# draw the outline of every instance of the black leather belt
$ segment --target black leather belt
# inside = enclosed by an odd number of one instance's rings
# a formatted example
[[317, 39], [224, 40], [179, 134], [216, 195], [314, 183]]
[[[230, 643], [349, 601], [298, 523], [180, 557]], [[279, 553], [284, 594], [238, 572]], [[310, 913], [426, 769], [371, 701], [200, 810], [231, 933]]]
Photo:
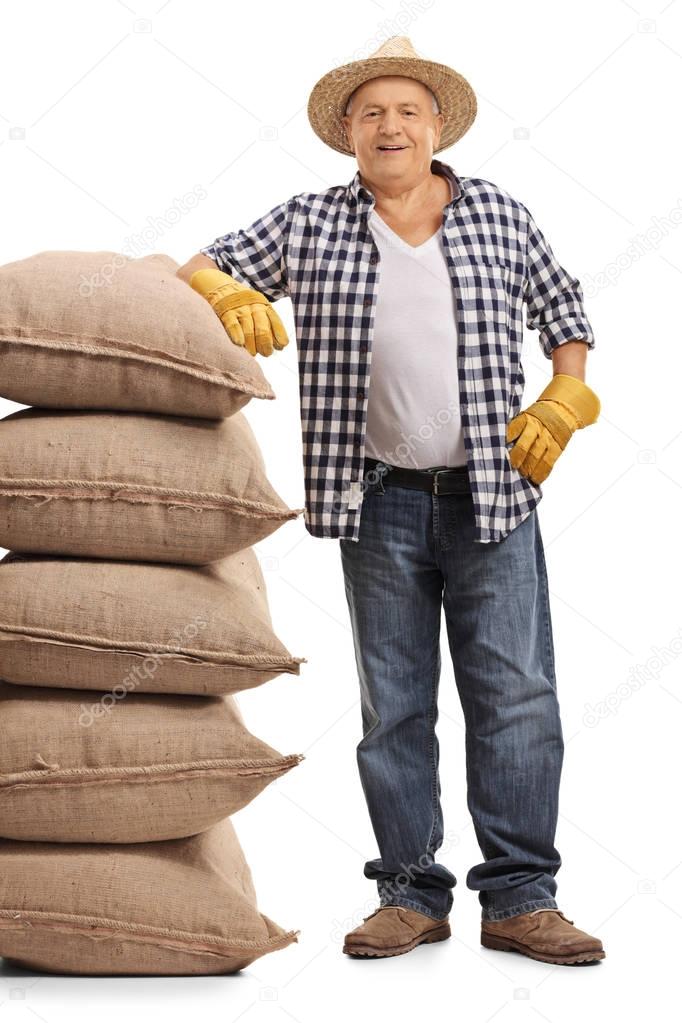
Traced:
[[370, 474], [368, 481], [377, 485], [394, 485], [426, 491], [438, 495], [471, 493], [468, 469], [466, 465], [453, 467], [439, 466], [426, 469], [411, 469], [393, 466], [388, 463], [366, 456], [364, 462], [364, 475]]

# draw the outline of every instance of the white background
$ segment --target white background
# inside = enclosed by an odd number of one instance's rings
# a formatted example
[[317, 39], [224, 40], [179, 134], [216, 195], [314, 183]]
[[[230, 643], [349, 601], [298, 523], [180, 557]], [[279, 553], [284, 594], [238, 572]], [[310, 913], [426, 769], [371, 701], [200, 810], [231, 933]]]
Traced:
[[[561, 1023], [606, 1012], [670, 1019], [677, 1000], [682, 908], [682, 846], [679, 833], [680, 633], [679, 568], [681, 500], [680, 368], [681, 198], [679, 106], [682, 77], [682, 4], [673, 0], [466, 3], [381, 0], [291, 4], [124, 0], [3, 3], [0, 30], [0, 165], [2, 177], [1, 263], [48, 249], [166, 252], [181, 263], [220, 234], [245, 225], [293, 194], [349, 182], [358, 165], [321, 144], [307, 122], [306, 105], [311, 86], [330, 68], [373, 52], [388, 35], [408, 34], [421, 55], [449, 64], [470, 79], [479, 99], [478, 119], [461, 142], [440, 154], [459, 174], [489, 178], [528, 206], [561, 262], [582, 281], [598, 347], [588, 358], [587, 380], [603, 400], [600, 422], [576, 436], [546, 483], [539, 511], [549, 570], [559, 689], [566, 743], [557, 845], [563, 858], [557, 900], [569, 919], [604, 940], [608, 958], [597, 967], [558, 967], [480, 948], [478, 895], [465, 888], [466, 871], [480, 859], [465, 801], [463, 725], [444, 633], [439, 731], [446, 838], [441, 859], [457, 874], [452, 940], [380, 962], [354, 962], [341, 954], [342, 935], [375, 907], [375, 885], [361, 875], [364, 860], [377, 854], [354, 761], [361, 725], [354, 657], [337, 542], [311, 538], [300, 517], [259, 545], [276, 629], [293, 654], [309, 658], [299, 679], [284, 675], [239, 699], [249, 727], [283, 752], [305, 752], [307, 759], [234, 817], [255, 878], [261, 909], [285, 927], [300, 929], [299, 943], [259, 960], [238, 976], [217, 978], [68, 979], [0, 968], [0, 1020], [76, 1021], [155, 1013], [170, 1021], [194, 1018], [254, 1022], [436, 1018], [443, 1011], [469, 1021], [540, 1019]], [[262, 364], [279, 400], [246, 407], [275, 487], [292, 508], [304, 505], [295, 338], [290, 301], [277, 304], [292, 342]], [[525, 340], [526, 405], [535, 399], [552, 374], [534, 332]], [[177, 200], [200, 185], [208, 194], [191, 212], [177, 216]], [[17, 407], [0, 401], [3, 415]]]

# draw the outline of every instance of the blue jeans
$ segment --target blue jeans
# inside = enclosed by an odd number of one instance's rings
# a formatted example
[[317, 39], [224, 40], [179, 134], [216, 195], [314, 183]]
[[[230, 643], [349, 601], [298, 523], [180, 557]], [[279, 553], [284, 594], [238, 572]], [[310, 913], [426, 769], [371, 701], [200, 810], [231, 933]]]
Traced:
[[474, 511], [471, 494], [436, 495], [379, 481], [364, 490], [359, 541], [342, 538], [339, 543], [361, 692], [363, 737], [356, 749], [359, 772], [380, 856], [365, 863], [364, 876], [376, 880], [381, 905], [399, 905], [442, 919], [451, 909], [456, 878], [445, 866], [434, 861], [444, 837], [440, 795], [437, 697], [441, 665], [439, 643], [442, 608], [445, 614], [449, 647], [466, 727], [467, 802], [484, 861], [469, 869], [466, 886], [479, 892], [483, 920], [500, 920], [541, 907], [557, 908], [555, 875], [562, 863], [554, 843], [564, 745], [556, 685], [552, 631], [544, 552], [536, 509], [502, 541], [484, 544], [473, 541]]

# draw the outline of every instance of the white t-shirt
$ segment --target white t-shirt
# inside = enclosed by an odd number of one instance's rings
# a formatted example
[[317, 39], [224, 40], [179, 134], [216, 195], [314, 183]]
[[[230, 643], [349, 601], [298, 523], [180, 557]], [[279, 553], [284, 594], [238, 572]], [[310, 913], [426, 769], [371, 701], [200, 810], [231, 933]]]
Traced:
[[467, 464], [459, 408], [455, 296], [442, 244], [442, 229], [420, 246], [413, 247], [401, 238], [372, 209], [368, 222], [380, 254], [379, 283], [371, 361], [365, 453], [388, 464], [409, 468], [449, 467]]

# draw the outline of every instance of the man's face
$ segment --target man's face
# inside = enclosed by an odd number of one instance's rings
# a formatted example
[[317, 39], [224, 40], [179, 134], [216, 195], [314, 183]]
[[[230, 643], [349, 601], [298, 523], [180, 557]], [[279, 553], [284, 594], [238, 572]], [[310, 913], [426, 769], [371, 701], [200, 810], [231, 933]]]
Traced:
[[[381, 181], [409, 180], [429, 167], [444, 124], [443, 114], [434, 114], [430, 92], [422, 83], [402, 76], [383, 76], [365, 83], [355, 91], [350, 115], [345, 115], [342, 119], [350, 145], [356, 157], [361, 174], [371, 181]], [[388, 146], [399, 146], [398, 151], [382, 148]]]

